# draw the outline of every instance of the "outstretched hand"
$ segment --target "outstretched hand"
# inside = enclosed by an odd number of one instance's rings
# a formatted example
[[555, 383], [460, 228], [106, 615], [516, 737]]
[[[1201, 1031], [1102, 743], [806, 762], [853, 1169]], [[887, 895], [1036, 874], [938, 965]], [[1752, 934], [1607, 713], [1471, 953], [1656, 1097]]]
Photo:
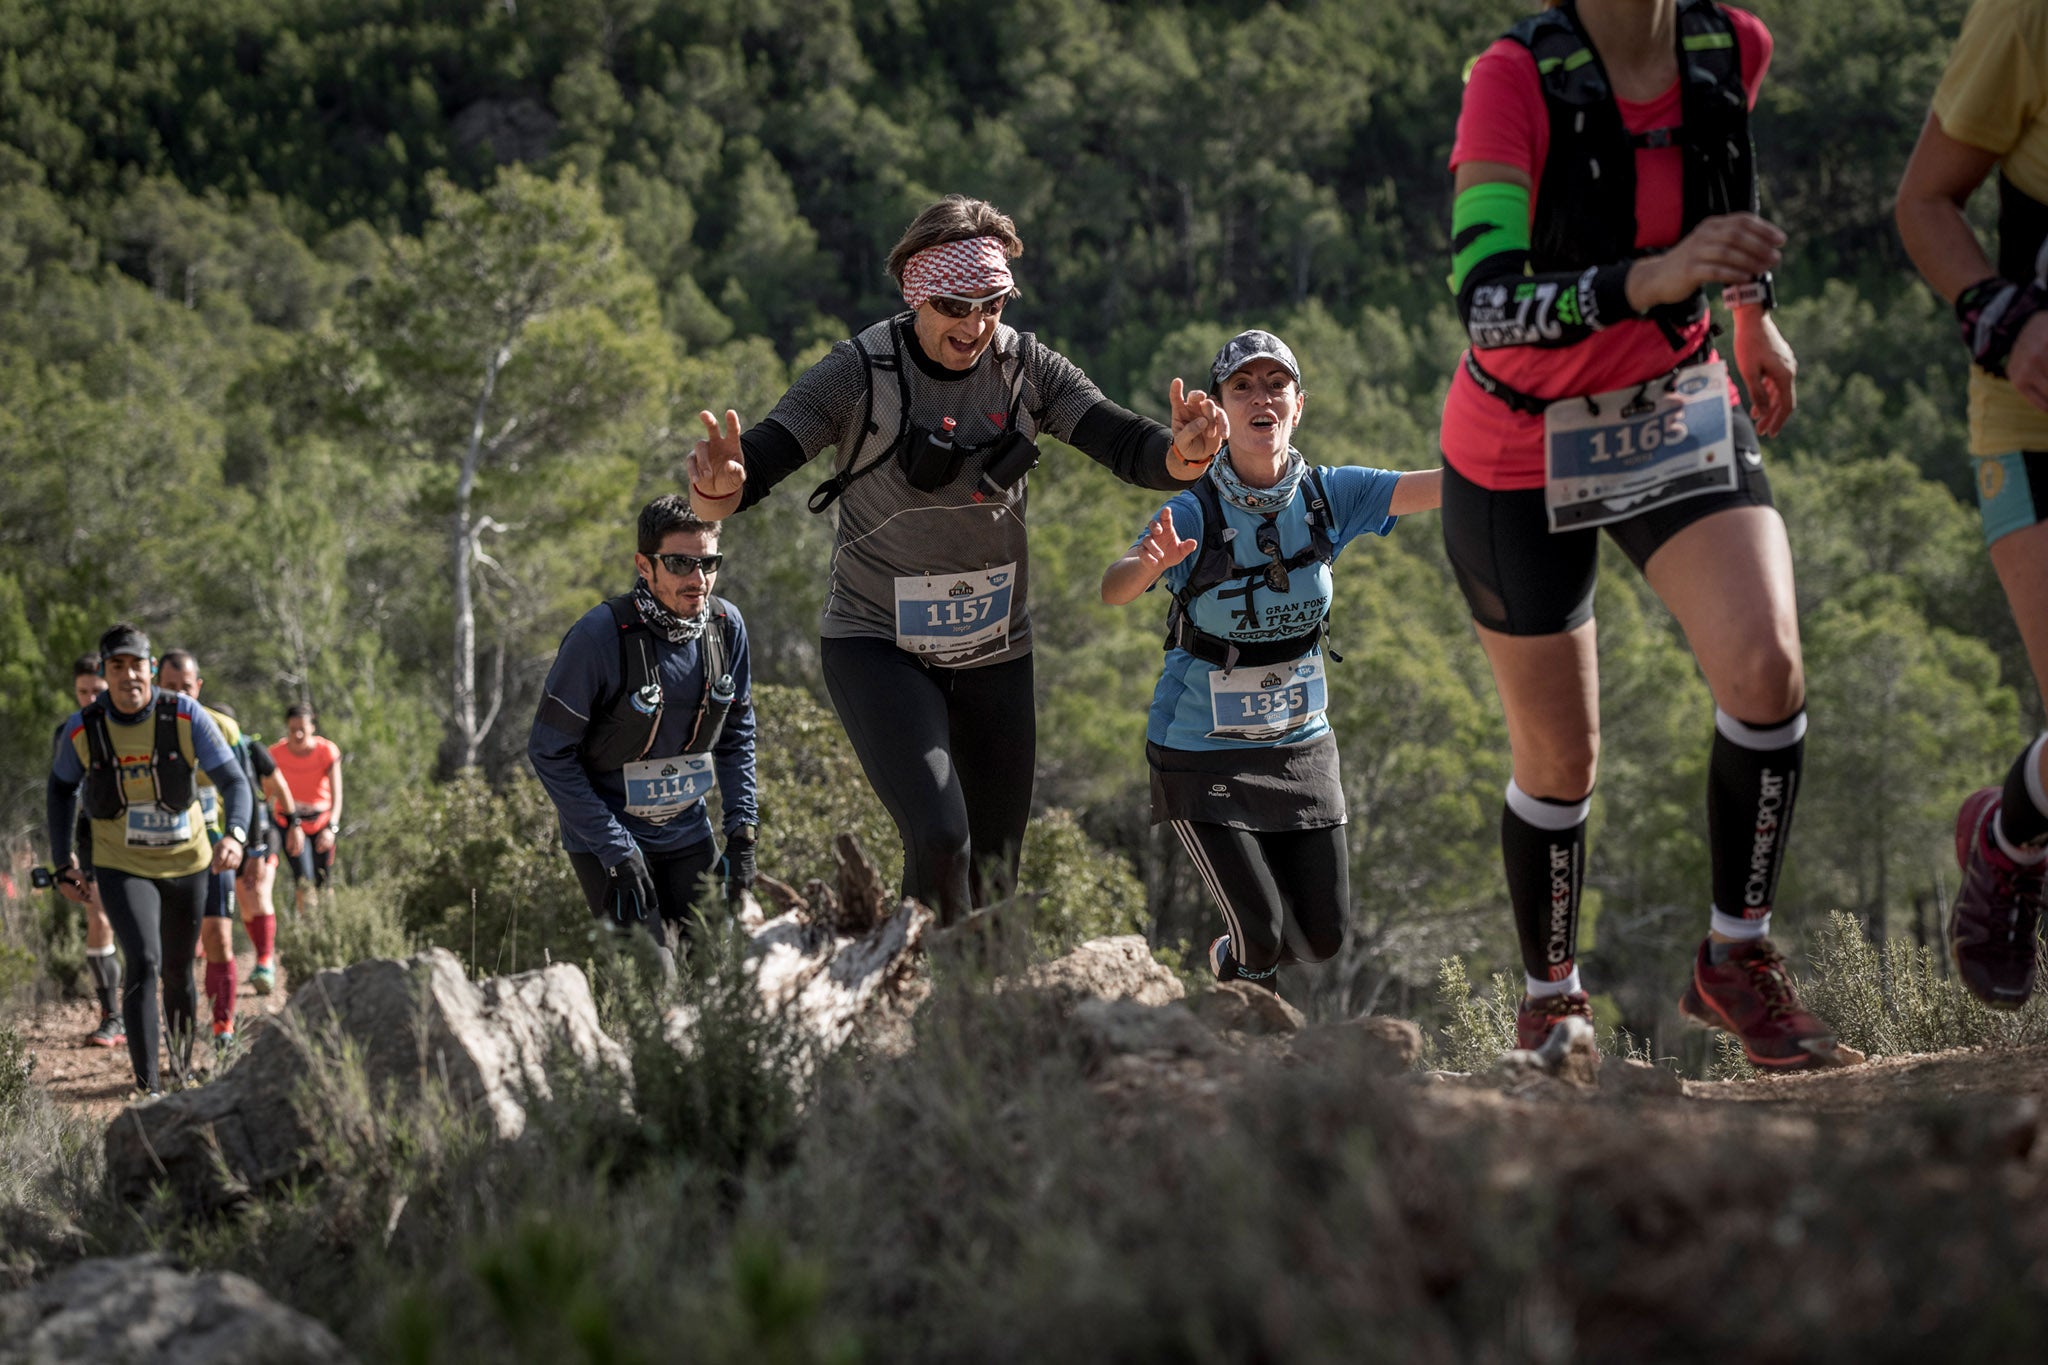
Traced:
[[1175, 529], [1170, 507], [1165, 507], [1151, 522], [1145, 536], [1136, 547], [1139, 560], [1155, 580], [1160, 573], [1186, 559], [1197, 547], [1197, 540], [1180, 538]]
[[1174, 452], [1188, 465], [1205, 466], [1221, 449], [1229, 434], [1228, 418], [1221, 407], [1204, 391], [1188, 392], [1182, 380], [1177, 377], [1171, 381], [1169, 393]]
[[[699, 417], [708, 435], [694, 444], [686, 465], [694, 502], [721, 502], [732, 498], [742, 490], [746, 477], [741, 448], [741, 421], [736, 411], [729, 409], [724, 413], [724, 428], [709, 410], [700, 411]], [[698, 515], [705, 516], [705, 507], [698, 506]]]

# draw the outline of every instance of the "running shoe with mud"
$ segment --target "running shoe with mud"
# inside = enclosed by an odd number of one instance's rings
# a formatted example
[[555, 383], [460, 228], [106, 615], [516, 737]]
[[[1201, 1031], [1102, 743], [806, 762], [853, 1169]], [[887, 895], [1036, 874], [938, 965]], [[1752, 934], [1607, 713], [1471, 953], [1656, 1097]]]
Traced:
[[102, 1017], [98, 1027], [88, 1035], [85, 1041], [90, 1045], [109, 1049], [124, 1045], [126, 1041], [125, 1027], [119, 1016], [110, 1014]]
[[1727, 945], [1731, 952], [1721, 963], [1712, 962], [1711, 941], [1703, 941], [1695, 956], [1691, 979], [1680, 1003], [1681, 1012], [1692, 1021], [1734, 1034], [1752, 1065], [1774, 1071], [1851, 1066], [1864, 1062], [1864, 1054], [1839, 1042], [1832, 1027], [1800, 1006], [1782, 955], [1767, 938]]
[[1993, 831], [2003, 792], [1990, 786], [1969, 796], [1959, 810], [1956, 831], [1957, 858], [1963, 874], [1948, 926], [1951, 949], [1964, 985], [1981, 1001], [1996, 1009], [2018, 1009], [2029, 999], [2035, 986], [2038, 957], [2038, 928], [2043, 902], [2044, 864], [2017, 864], [1999, 845]]
[[1524, 996], [1517, 1010], [1516, 1021], [1517, 1047], [1527, 1051], [1536, 1051], [1542, 1048], [1554, 1030], [1569, 1017], [1583, 1018], [1590, 1025], [1593, 1021], [1589, 994], [1583, 990], [1538, 998]]

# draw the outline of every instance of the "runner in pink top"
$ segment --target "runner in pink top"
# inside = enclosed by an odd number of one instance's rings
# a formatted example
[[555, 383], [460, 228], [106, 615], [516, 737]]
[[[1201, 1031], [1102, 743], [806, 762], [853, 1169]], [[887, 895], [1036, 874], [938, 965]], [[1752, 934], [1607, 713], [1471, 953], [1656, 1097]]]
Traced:
[[[1453, 287], [1470, 343], [1445, 403], [1442, 514], [1447, 548], [1503, 699], [1514, 765], [1502, 818], [1503, 855], [1527, 979], [1517, 1027], [1521, 1047], [1538, 1048], [1558, 1029], [1589, 1033], [1591, 1010], [1576, 958], [1577, 921], [1598, 752], [1598, 675], [1593, 608], [1600, 530], [1614, 537], [1683, 626], [1717, 704], [1707, 803], [1713, 890], [1707, 929], [1680, 1006], [1689, 1018], [1736, 1033], [1753, 1064], [1777, 1070], [1861, 1060], [1795, 1000], [1783, 960], [1765, 936], [1803, 760], [1804, 690], [1789, 547], [1763, 471], [1758, 434], [1776, 435], [1793, 411], [1796, 362], [1769, 315], [1783, 233], [1759, 216], [1748, 116], [1770, 57], [1771, 37], [1752, 15], [1705, 0], [1566, 0], [1520, 22], [1472, 65], [1454, 149]], [[1718, 284], [1733, 315], [1734, 356], [1752, 401], [1747, 413], [1712, 343], [1705, 285]]]

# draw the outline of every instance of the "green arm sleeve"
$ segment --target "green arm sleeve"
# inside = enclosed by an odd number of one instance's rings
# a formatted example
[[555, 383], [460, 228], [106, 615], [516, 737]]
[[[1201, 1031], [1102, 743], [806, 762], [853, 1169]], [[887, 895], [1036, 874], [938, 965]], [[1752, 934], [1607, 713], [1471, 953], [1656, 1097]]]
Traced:
[[1492, 256], [1504, 253], [1527, 253], [1530, 248], [1530, 193], [1527, 188], [1502, 181], [1473, 185], [1457, 195], [1453, 208], [1452, 271], [1448, 285], [1454, 294], [1462, 291], [1466, 277], [1475, 265]]

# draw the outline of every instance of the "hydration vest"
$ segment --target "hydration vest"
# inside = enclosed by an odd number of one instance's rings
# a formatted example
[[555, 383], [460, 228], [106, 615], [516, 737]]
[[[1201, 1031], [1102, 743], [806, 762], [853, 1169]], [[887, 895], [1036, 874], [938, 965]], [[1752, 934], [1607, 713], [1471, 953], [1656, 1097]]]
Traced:
[[[1679, 147], [1683, 164], [1683, 231], [1688, 232], [1709, 216], [1757, 209], [1757, 184], [1739, 46], [1729, 18], [1713, 0], [1678, 0], [1677, 18], [1682, 124], [1632, 135], [1626, 128], [1604, 65], [1577, 20], [1575, 0], [1520, 21], [1505, 35], [1528, 49], [1534, 58], [1548, 116], [1549, 151], [1541, 176], [1532, 231], [1532, 259], [1536, 271], [1582, 270], [1636, 255], [1636, 148]], [[1649, 310], [1675, 347], [1683, 331], [1706, 313], [1705, 292], [1696, 290], [1690, 299]]]
[[[630, 592], [606, 601], [619, 634], [621, 691], [595, 706], [580, 749], [583, 762], [594, 771], [614, 771], [648, 755], [668, 705], [661, 686], [652, 630], [643, 620]], [[732, 629], [728, 603], [714, 595], [710, 599], [711, 621], [700, 638], [704, 683], [690, 735], [680, 753], [706, 753], [716, 745], [735, 694], [729, 663], [734, 648], [729, 633]]]
[[[1228, 670], [1240, 666], [1264, 666], [1296, 659], [1317, 645], [1327, 633], [1327, 614], [1307, 633], [1277, 641], [1240, 642], [1205, 632], [1193, 623], [1192, 606], [1200, 596], [1241, 580], [1245, 614], [1253, 611], [1253, 597], [1272, 564], [1266, 561], [1248, 567], [1238, 562], [1233, 547], [1240, 532], [1226, 522], [1221, 496], [1212, 480], [1203, 476], [1192, 487], [1203, 517], [1202, 541], [1188, 582], [1176, 592], [1168, 612], [1164, 649], [1182, 649], [1199, 659]], [[1282, 562], [1288, 573], [1315, 564], [1329, 565], [1336, 556], [1330, 533], [1332, 516], [1320, 469], [1309, 467], [1301, 487], [1308, 504], [1309, 545]], [[1273, 525], [1283, 508], [1264, 518]]]
[[2005, 279], [2023, 285], [2032, 283], [2038, 287], [2048, 288], [2048, 206], [2019, 189], [2001, 170], [1999, 178], [1998, 245], [1997, 273]]
[[[188, 810], [195, 800], [194, 771], [179, 742], [177, 694], [159, 691], [153, 706], [154, 730], [149, 772], [155, 806], [169, 813]], [[89, 750], [83, 806], [87, 817], [97, 820], [121, 819], [129, 807], [120, 762], [111, 736], [107, 704], [103, 695], [82, 711], [81, 718]]]
[[[837, 473], [814, 490], [807, 504], [812, 513], [823, 513], [858, 480], [897, 457], [900, 450], [918, 435], [910, 420], [911, 399], [907, 361], [902, 349], [901, 330], [913, 323], [914, 311], [906, 311], [864, 330], [850, 340], [863, 365], [864, 395], [861, 422], [844, 446], [846, 457]], [[1009, 386], [1010, 396], [1005, 432], [1018, 430], [1025, 376], [1023, 335], [1019, 334], [1019, 345], [1011, 360], [1014, 366]], [[894, 376], [894, 385], [877, 385], [877, 372]], [[960, 447], [964, 456], [976, 453], [981, 447]], [[860, 460], [872, 450], [874, 455], [863, 465]], [[887, 351], [880, 349], [886, 338]]]

